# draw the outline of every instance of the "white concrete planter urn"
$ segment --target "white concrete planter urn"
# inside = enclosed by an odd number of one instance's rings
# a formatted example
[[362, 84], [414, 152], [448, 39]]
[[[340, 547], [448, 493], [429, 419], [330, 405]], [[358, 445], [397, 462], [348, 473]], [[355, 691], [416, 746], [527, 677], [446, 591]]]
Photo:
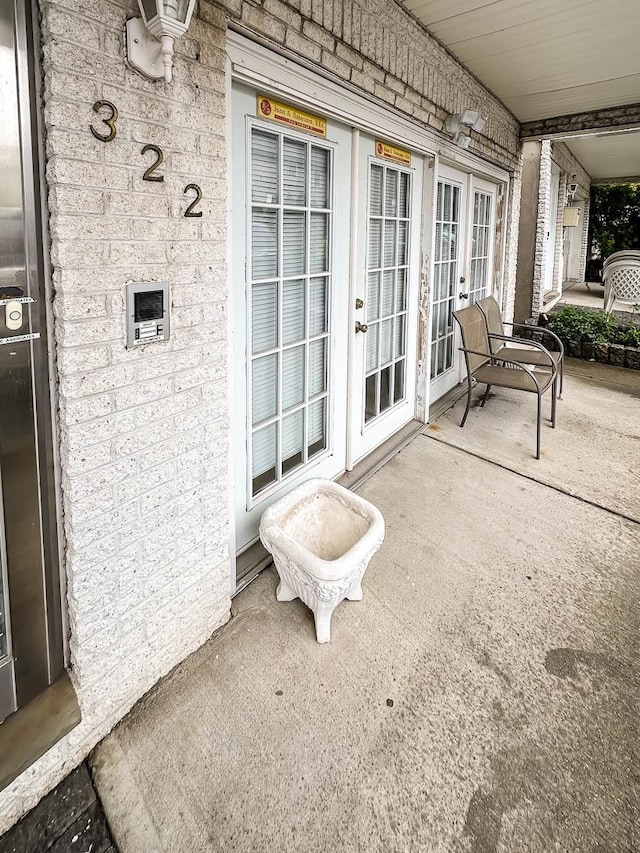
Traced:
[[260, 538], [265, 547], [272, 555], [280, 580], [276, 593], [278, 601], [289, 601], [299, 598], [314, 612], [317, 642], [330, 642], [330, 624], [333, 610], [345, 598], [353, 602], [363, 598], [361, 582], [370, 560], [380, 547], [384, 538], [384, 518], [377, 508], [356, 494], [329, 480], [313, 479], [302, 484], [265, 511], [260, 523]]

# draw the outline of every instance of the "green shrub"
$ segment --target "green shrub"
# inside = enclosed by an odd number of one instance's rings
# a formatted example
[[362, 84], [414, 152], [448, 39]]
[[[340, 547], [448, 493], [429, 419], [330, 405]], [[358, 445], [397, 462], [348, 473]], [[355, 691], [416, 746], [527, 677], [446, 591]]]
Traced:
[[548, 328], [560, 337], [566, 345], [575, 350], [579, 350], [583, 342], [602, 343], [616, 343], [640, 348], [640, 329], [634, 326], [617, 324], [613, 316], [602, 311], [594, 311], [574, 306], [565, 306], [559, 311], [551, 315], [548, 324]]

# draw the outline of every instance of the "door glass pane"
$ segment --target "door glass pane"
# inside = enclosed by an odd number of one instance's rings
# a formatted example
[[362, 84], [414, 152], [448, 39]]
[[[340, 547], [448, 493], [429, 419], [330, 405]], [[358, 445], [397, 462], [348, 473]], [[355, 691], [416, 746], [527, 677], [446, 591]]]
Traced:
[[278, 137], [274, 134], [265, 133], [261, 131], [254, 131], [252, 138], [251, 167], [252, 183], [252, 201], [267, 204], [278, 204]]
[[283, 143], [283, 200], [285, 204], [304, 206], [306, 202], [306, 167], [307, 145], [302, 142], [286, 139]]
[[369, 326], [369, 327], [366, 339], [366, 346], [365, 369], [368, 372], [375, 369], [378, 365], [378, 353], [377, 349], [379, 329], [379, 324]]
[[275, 348], [278, 342], [278, 324], [277, 283], [269, 282], [253, 285], [252, 294], [252, 348], [254, 354]]
[[253, 360], [252, 394], [253, 408], [253, 421], [254, 425], [274, 416], [277, 411], [277, 395], [278, 387], [277, 366], [278, 360], [277, 353]]
[[283, 354], [282, 385], [282, 405], [283, 411], [303, 402], [305, 390], [305, 360], [304, 356], [305, 350], [305, 346], [301, 346], [291, 349], [285, 350]]
[[326, 342], [325, 337], [309, 343], [309, 396], [313, 397], [325, 391], [327, 383]]
[[286, 473], [302, 463], [304, 457], [303, 448], [304, 442], [303, 437], [304, 415], [304, 410], [299, 410], [284, 418], [282, 422], [282, 447], [283, 473]]
[[329, 208], [329, 151], [313, 146], [311, 154], [311, 206], [315, 208]]
[[277, 276], [278, 272], [278, 215], [277, 210], [254, 208], [252, 224], [252, 275], [254, 279], [268, 278]]
[[327, 447], [329, 376], [329, 310], [332, 276], [329, 270], [331, 229], [332, 161], [330, 149], [279, 133], [250, 130], [252, 201], [250, 212], [251, 258], [249, 286], [251, 374], [249, 411], [251, 453], [249, 477], [253, 496], [281, 480]]
[[308, 454], [309, 458], [326, 448], [326, 437], [327, 433], [326, 424], [326, 397], [311, 404], [308, 409]]
[[[406, 313], [409, 253], [411, 174], [392, 167], [372, 164], [369, 173], [369, 208], [367, 267], [367, 286], [365, 310], [368, 327], [365, 345], [365, 391], [364, 422], [369, 423], [386, 410], [405, 399]], [[383, 207], [384, 219], [379, 218]]]
[[283, 321], [283, 344], [290, 344], [305, 338], [305, 308], [304, 304], [305, 296], [305, 283], [303, 279], [298, 279], [283, 282], [283, 303], [282, 307]]
[[320, 213], [311, 213], [310, 266], [312, 273], [323, 272], [328, 269], [328, 214]]
[[436, 378], [453, 366], [453, 315], [458, 273], [458, 262], [460, 189], [459, 185], [439, 180], [437, 188], [437, 198], [436, 202], [437, 220], [435, 224], [436, 240], [437, 241], [434, 256], [434, 285], [432, 307], [432, 350], [431, 379]]
[[380, 378], [380, 412], [382, 412], [389, 408], [392, 404], [392, 376], [393, 366], [389, 366], [381, 371]]
[[473, 303], [487, 296], [491, 290], [489, 255], [492, 235], [491, 230], [492, 207], [493, 197], [489, 194], [478, 190], [474, 190], [473, 223], [472, 227], [473, 235], [471, 248], [469, 294], [469, 304]]
[[370, 216], [382, 216], [382, 195], [383, 167], [372, 164], [370, 174], [369, 207]]
[[326, 277], [312, 278], [310, 282], [309, 331], [310, 336], [321, 334], [327, 331], [327, 313], [328, 281]]
[[382, 299], [381, 302], [381, 316], [386, 317], [394, 313], [394, 283], [395, 275], [393, 270], [385, 270], [383, 274]]
[[366, 316], [367, 321], [371, 321], [380, 317], [380, 272], [375, 272], [368, 275], [367, 295]]
[[275, 422], [254, 432], [252, 438], [252, 473], [253, 493], [255, 494], [277, 480], [277, 426]]
[[304, 274], [305, 270], [306, 258], [306, 214], [302, 212], [285, 211], [283, 215], [283, 272], [284, 276]]

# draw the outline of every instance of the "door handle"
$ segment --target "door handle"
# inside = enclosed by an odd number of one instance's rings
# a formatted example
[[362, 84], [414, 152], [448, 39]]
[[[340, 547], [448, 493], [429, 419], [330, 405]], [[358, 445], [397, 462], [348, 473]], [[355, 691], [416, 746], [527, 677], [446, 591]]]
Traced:
[[465, 283], [466, 279], [465, 276], [461, 276], [459, 280], [459, 281], [461, 284]]
[[458, 295], [459, 299], [468, 299], [469, 297], [470, 296], [466, 293], [464, 293], [460, 292]]
[[359, 321], [356, 321], [355, 328], [356, 333], [360, 332], [365, 333], [368, 331], [368, 326], [367, 324], [363, 324]]

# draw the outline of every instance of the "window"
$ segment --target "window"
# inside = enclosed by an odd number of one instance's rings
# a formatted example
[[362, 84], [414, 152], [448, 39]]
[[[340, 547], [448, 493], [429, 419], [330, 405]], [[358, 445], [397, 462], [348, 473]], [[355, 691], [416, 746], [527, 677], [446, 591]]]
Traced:
[[460, 186], [439, 180], [437, 189], [435, 235], [434, 272], [432, 312], [432, 326], [431, 379], [437, 378], [453, 366], [453, 314], [456, 304], [459, 246], [460, 216]]
[[369, 193], [366, 313], [367, 331], [365, 357], [365, 423], [369, 422], [404, 399], [406, 391], [407, 289], [408, 285], [411, 182], [411, 175], [398, 169], [371, 163], [369, 175]]
[[469, 305], [481, 299], [486, 295], [489, 283], [490, 268], [489, 270], [492, 205], [492, 195], [475, 189], [474, 194], [474, 201], [470, 266]]
[[249, 306], [249, 457], [251, 493], [254, 497], [298, 469], [328, 448], [329, 366], [329, 311], [331, 290], [332, 176], [332, 153], [328, 147], [256, 128], [251, 130], [250, 183], [251, 190], [250, 257], [248, 274]]

